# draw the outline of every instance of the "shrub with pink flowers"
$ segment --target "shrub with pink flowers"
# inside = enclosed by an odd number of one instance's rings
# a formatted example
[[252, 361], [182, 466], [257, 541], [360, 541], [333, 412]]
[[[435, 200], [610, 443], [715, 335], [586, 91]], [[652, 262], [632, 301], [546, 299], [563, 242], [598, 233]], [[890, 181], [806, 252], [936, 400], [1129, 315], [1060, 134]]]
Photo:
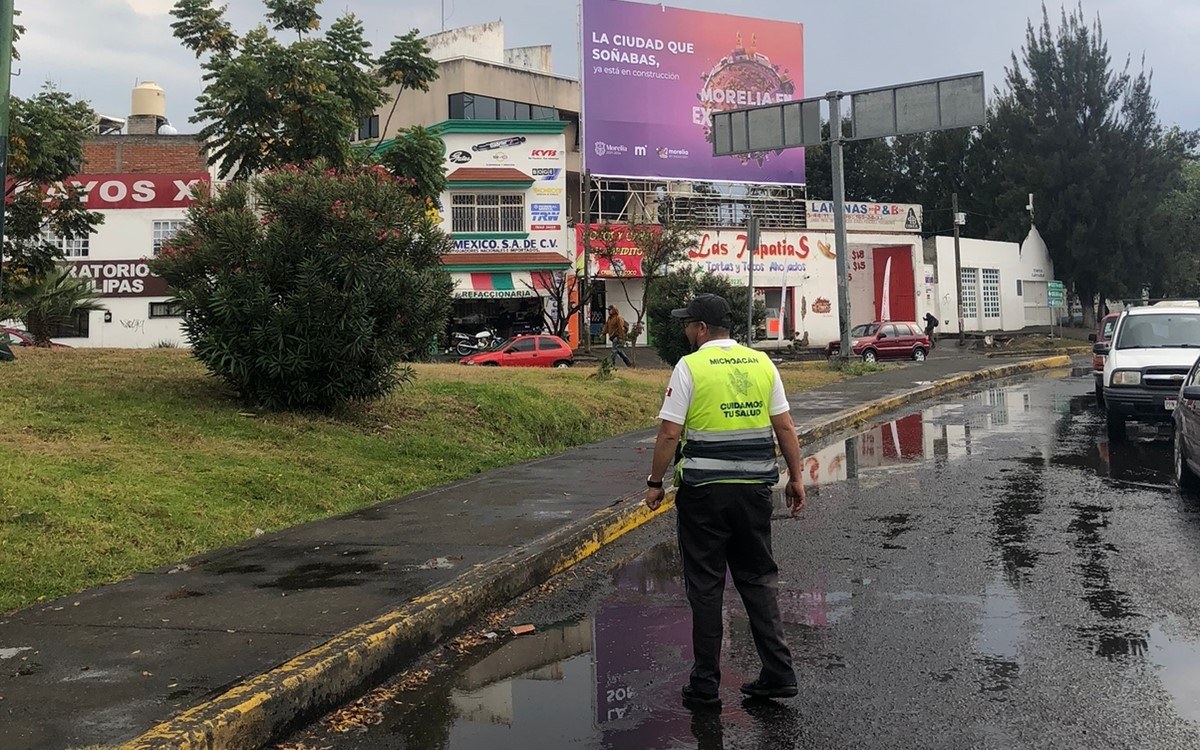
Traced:
[[281, 169], [201, 195], [189, 212], [188, 224], [151, 263], [152, 271], [167, 280], [181, 304], [193, 354], [251, 405], [270, 409], [328, 409], [344, 403], [380, 397], [414, 376], [405, 363], [425, 356], [448, 318], [453, 283], [439, 261], [453, 245], [428, 214], [425, 200], [414, 194], [412, 182], [380, 168], [367, 166], [333, 170], [319, 162]]

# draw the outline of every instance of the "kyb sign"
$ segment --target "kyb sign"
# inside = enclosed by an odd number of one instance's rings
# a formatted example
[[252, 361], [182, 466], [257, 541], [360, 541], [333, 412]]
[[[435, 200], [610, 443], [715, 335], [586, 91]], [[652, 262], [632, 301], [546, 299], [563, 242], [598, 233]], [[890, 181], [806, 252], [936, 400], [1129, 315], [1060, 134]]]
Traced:
[[79, 175], [49, 187], [47, 201], [64, 194], [64, 185], [81, 187], [86, 193], [85, 205], [92, 210], [142, 208], [185, 208], [193, 204], [192, 191], [197, 184], [208, 183], [209, 177], [205, 172], [176, 174], [95, 174]]

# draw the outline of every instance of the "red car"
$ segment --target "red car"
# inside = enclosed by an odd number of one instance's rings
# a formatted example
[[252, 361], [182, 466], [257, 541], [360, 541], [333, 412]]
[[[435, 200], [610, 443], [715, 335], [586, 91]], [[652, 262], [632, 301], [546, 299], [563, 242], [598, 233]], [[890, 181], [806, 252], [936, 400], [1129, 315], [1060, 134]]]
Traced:
[[573, 351], [560, 337], [548, 335], [519, 335], [506, 340], [489, 350], [464, 357], [460, 360], [460, 364], [484, 366], [554, 367], [570, 367], [573, 363]]
[[[915, 322], [906, 322], [884, 321], [854, 327], [851, 331], [851, 344], [853, 354], [868, 362], [874, 362], [883, 359], [911, 359], [924, 362], [930, 349], [930, 340]], [[840, 351], [840, 341], [830, 341], [826, 348], [826, 355], [830, 357], [838, 355]]]
[[[7, 336], [9, 340], [10, 346], [34, 347], [36, 344], [31, 334], [27, 331], [20, 329], [4, 327], [0, 329], [0, 338]], [[50, 348], [71, 348], [73, 347], [53, 341], [51, 341]]]
[[[1106, 344], [1111, 340], [1117, 320], [1121, 315], [1118, 313], [1110, 313], [1101, 320], [1097, 333], [1089, 334], [1089, 341], [1094, 344]], [[1103, 388], [1103, 378], [1106, 359], [1105, 355], [1093, 353], [1093, 371], [1095, 382], [1095, 396], [1097, 405], [1104, 408]]]

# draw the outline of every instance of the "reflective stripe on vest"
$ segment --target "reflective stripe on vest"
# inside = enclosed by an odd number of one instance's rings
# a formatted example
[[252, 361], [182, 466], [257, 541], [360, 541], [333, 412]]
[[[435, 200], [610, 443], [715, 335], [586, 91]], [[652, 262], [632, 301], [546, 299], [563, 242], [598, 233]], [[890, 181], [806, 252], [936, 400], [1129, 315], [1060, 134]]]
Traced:
[[680, 452], [682, 457], [676, 468], [676, 483], [696, 486], [714, 483], [776, 483], [779, 477], [774, 435], [770, 420], [769, 407], [775, 379], [775, 370], [769, 359], [759, 352], [739, 345], [726, 349], [711, 347], [685, 356], [694, 384], [693, 394], [685, 420]]

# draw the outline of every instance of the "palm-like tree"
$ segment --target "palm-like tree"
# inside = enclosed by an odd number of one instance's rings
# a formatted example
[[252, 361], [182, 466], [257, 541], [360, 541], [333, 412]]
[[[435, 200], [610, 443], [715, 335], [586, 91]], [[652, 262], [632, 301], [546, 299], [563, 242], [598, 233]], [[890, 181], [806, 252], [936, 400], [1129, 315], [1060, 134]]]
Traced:
[[44, 275], [32, 277], [14, 278], [9, 289], [14, 318], [21, 320], [38, 346], [50, 347], [52, 333], [59, 327], [70, 323], [76, 311], [106, 310], [99, 302], [99, 296], [87, 280], [73, 277], [69, 273], [67, 269], [59, 267]]

